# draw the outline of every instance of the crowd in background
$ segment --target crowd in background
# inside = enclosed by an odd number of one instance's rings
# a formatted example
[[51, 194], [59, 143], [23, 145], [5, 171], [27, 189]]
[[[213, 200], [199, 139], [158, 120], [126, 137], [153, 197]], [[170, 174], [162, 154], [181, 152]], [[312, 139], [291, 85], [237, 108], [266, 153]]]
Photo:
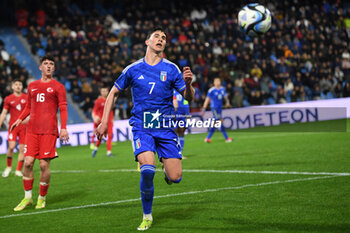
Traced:
[[29, 74], [28, 73], [24, 68], [20, 66], [18, 61], [13, 54], [9, 54], [5, 48], [5, 44], [1, 39], [0, 42], [0, 108], [2, 109], [3, 104], [5, 97], [12, 93], [11, 85], [11, 81], [14, 80], [21, 80], [23, 83], [25, 89], [31, 79]]
[[[98, 96], [100, 87], [105, 86], [111, 87], [114, 81], [121, 73], [124, 67], [144, 56], [146, 34], [158, 24], [166, 29], [167, 37], [166, 58], [176, 63], [179, 67], [190, 66], [194, 74], [195, 99], [191, 104], [192, 109], [198, 110], [202, 105], [214, 78], [219, 76], [226, 89], [231, 105], [235, 107], [346, 97], [350, 97], [350, 8], [341, 1], [316, 1], [312, 0], [274, 1], [265, 1], [264, 5], [273, 13], [271, 29], [263, 36], [251, 39], [240, 32], [237, 23], [237, 14], [243, 3], [229, 0], [192, 2], [159, 0], [150, 2], [142, 1], [125, 1], [73, 2], [67, 1], [65, 5], [54, 1], [48, 1], [39, 8], [27, 7], [18, 8], [16, 15], [19, 31], [28, 39], [32, 53], [40, 56], [50, 54], [56, 57], [56, 75], [72, 95], [74, 101], [79, 104], [88, 117], [92, 108], [94, 99]], [[129, 118], [132, 105], [129, 91], [122, 94], [117, 104], [119, 118]], [[24, 75], [23, 68], [10, 68], [20, 76]], [[0, 62], [0, 76], [4, 72]], [[15, 59], [8, 64], [15, 66]]]

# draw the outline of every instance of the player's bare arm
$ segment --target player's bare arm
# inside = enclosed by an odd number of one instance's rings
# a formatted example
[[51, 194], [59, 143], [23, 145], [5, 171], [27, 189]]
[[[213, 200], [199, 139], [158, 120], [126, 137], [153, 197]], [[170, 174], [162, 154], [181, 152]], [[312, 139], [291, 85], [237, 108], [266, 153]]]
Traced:
[[192, 82], [192, 73], [190, 67], [187, 66], [183, 68], [183, 77], [186, 85], [186, 89], [184, 91], [180, 92], [184, 97], [187, 101], [191, 102], [192, 101], [194, 97], [195, 91], [191, 84]]
[[119, 94], [119, 90], [114, 86], [113, 86], [106, 99], [103, 114], [100, 125], [97, 128], [96, 133], [98, 140], [101, 140], [103, 136], [107, 137], [107, 133], [108, 119], [113, 106], [115, 103], [117, 99]]
[[[173, 105], [176, 112], [178, 108], [178, 102], [176, 98], [173, 99]], [[1, 126], [1, 125], [0, 124], [0, 126]]]
[[22, 123], [22, 120], [20, 119], [18, 119], [11, 125], [10, 129], [10, 133], [11, 132], [18, 126]]
[[204, 115], [204, 113], [210, 101], [210, 98], [208, 97], [207, 96], [203, 105], [203, 106], [201, 113], [202, 118]]
[[29, 121], [30, 117], [28, 117], [21, 122], [23, 124], [27, 124]]
[[1, 113], [0, 118], [0, 127], [1, 127], [6, 118], [8, 111], [8, 110], [4, 108]]
[[231, 106], [229, 100], [227, 96], [223, 97], [225, 98], [225, 102], [226, 102], [225, 106], [226, 108], [230, 108]]
[[100, 117], [93, 113], [92, 114], [93, 122], [97, 124], [98, 123], [100, 122]]

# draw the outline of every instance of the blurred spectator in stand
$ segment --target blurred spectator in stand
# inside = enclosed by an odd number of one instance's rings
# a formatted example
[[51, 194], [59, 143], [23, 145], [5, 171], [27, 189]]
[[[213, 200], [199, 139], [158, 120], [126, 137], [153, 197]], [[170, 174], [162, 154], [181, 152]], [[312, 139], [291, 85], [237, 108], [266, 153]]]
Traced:
[[88, 119], [92, 120], [91, 115], [92, 115], [92, 111], [94, 104], [91, 100], [92, 99], [88, 96], [86, 96], [84, 100], [85, 101], [82, 101], [79, 105], [79, 106], [83, 111], [85, 115]]
[[88, 81], [86, 80], [84, 81], [83, 81], [81, 89], [84, 97], [89, 96], [93, 95], [92, 94], [92, 88]]
[[241, 93], [237, 90], [235, 90], [234, 95], [231, 101], [232, 105], [234, 106], [232, 107], [238, 108], [243, 107], [243, 93]]
[[44, 10], [40, 9], [38, 10], [37, 10], [35, 14], [36, 16], [36, 22], [38, 26], [43, 27], [45, 26], [46, 20], [46, 14]]
[[20, 28], [24, 28], [28, 26], [28, 18], [29, 14], [27, 10], [25, 8], [21, 8], [17, 10], [16, 9], [15, 15], [17, 22], [17, 27]]
[[287, 103], [286, 96], [285, 98], [285, 93], [284, 89], [283, 89], [280, 87], [278, 87], [277, 92], [277, 103], [281, 104], [283, 103]]
[[350, 97], [350, 84], [348, 81], [345, 85], [343, 93], [343, 97]]

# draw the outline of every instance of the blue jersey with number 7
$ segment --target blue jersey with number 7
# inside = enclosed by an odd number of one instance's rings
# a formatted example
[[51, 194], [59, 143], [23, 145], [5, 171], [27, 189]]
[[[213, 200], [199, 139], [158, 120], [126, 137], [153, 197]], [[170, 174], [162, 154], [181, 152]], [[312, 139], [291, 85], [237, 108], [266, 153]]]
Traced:
[[173, 101], [173, 90], [175, 89], [180, 92], [184, 90], [186, 86], [180, 70], [175, 64], [163, 58], [159, 63], [153, 66], [147, 64], [143, 58], [127, 66], [114, 84], [119, 91], [122, 91], [131, 86], [133, 102], [132, 116], [129, 123], [135, 127], [142, 127], [144, 114], [158, 112], [160, 115], [158, 120], [162, 121], [163, 115], [168, 116], [174, 114]]

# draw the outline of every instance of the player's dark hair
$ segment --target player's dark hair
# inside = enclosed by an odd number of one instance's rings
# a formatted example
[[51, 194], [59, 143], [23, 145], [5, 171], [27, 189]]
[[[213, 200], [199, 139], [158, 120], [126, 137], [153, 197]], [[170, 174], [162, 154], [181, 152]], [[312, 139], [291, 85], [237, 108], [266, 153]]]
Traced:
[[12, 79], [12, 84], [17, 83], [15, 82], [19, 82], [23, 84], [23, 81], [19, 79], [14, 79], [13, 81]]
[[151, 30], [148, 34], [146, 38], [148, 40], [155, 31], [160, 31], [166, 34], [165, 30], [161, 27], [159, 26], [156, 27], [152, 29], [154, 30]]
[[40, 63], [41, 65], [43, 61], [47, 60], [55, 62], [54, 57], [50, 55], [44, 55], [44, 56], [40, 58]]

